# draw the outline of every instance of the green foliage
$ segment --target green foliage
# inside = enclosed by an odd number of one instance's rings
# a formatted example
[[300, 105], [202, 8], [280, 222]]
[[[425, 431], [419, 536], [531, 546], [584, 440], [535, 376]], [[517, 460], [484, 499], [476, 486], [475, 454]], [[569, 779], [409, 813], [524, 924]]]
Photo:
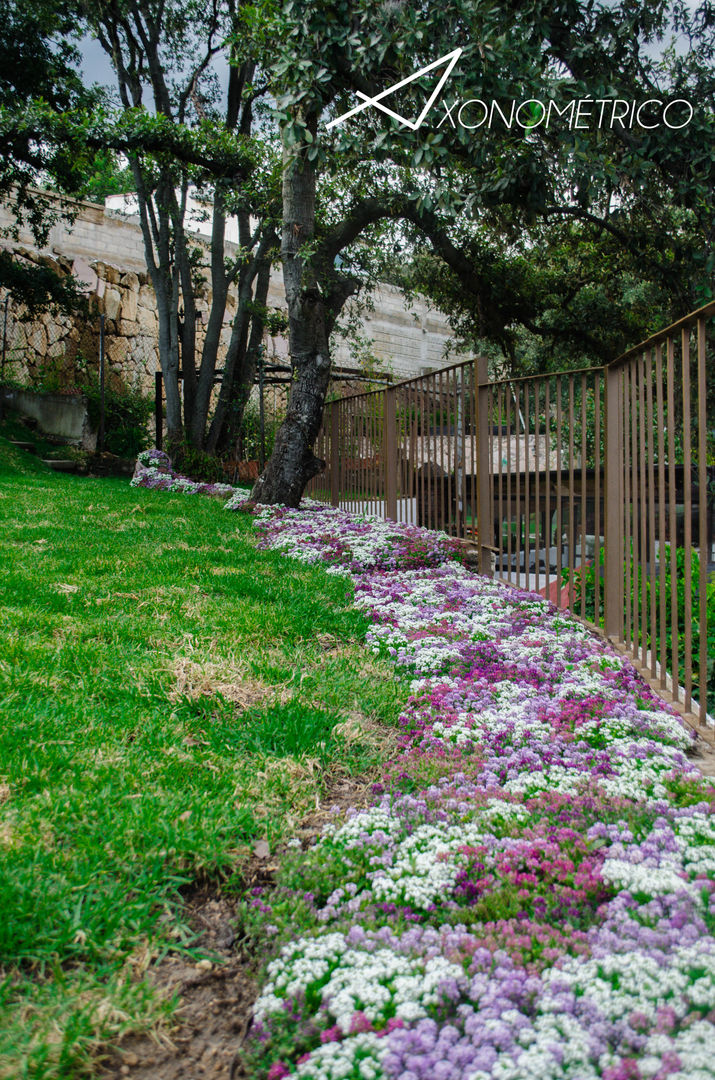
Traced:
[[[693, 693], [699, 700], [701, 695], [699, 668], [701, 649], [705, 650], [707, 661], [707, 682], [705, 696], [709, 713], [715, 711], [715, 580], [709, 579], [706, 589], [707, 641], [701, 643], [699, 620], [699, 580], [700, 562], [698, 552], [677, 548], [675, 592], [677, 599], [677, 646], [679, 667], [678, 678], [681, 685], [685, 683], [685, 638], [686, 560], [689, 564], [691, 576], [690, 624], [693, 664]], [[650, 615], [652, 590], [655, 594], [656, 612], [660, 612], [661, 599], [665, 605], [666, 617], [665, 643], [668, 672], [672, 675], [672, 654], [673, 594], [671, 570], [671, 546], [666, 544], [664, 549], [665, 577], [663, 595], [659, 576], [654, 582], [644, 573], [631, 554], [630, 563], [624, 567], [624, 581], [630, 581], [630, 590], [625, 599], [624, 619], [630, 619], [635, 605], [640, 625], [644, 590], [646, 617], [646, 649], [656, 648], [659, 660], [662, 643], [658, 636], [654, 643], [650, 631]], [[574, 574], [575, 610], [580, 611], [582, 591], [585, 591], [585, 617], [601, 627], [605, 626], [603, 576], [606, 555], [601, 547], [599, 564], [593, 563], [584, 570], [576, 570]], [[597, 572], [601, 578], [599, 588], [599, 611], [595, 612], [595, 584]], [[561, 572], [564, 583], [568, 583], [569, 572], [567, 568]]]
[[[242, 460], [259, 460], [261, 448], [260, 425], [260, 417], [258, 405], [249, 400], [244, 410], [239, 438], [240, 455]], [[272, 453], [276, 435], [284, 416], [284, 410], [267, 411], [264, 418], [264, 433], [265, 459], [269, 459]]]
[[[3, 238], [17, 241], [22, 226], [29, 228], [38, 246], [45, 246], [51, 226], [62, 217], [71, 219], [71, 211], [54, 196], [44, 193], [39, 187], [54, 187], [57, 192], [76, 194], [82, 185], [87, 152], [76, 138], [54, 139], [49, 129], [39, 138], [32, 117], [48, 112], [59, 121], [96, 106], [99, 99], [97, 91], [85, 87], [79, 70], [78, 21], [68, 4], [45, 0], [9, 0], [3, 6], [0, 22], [0, 194], [13, 218], [2, 231]], [[68, 281], [59, 281], [43, 267], [16, 263], [8, 254], [0, 258], [0, 284], [10, 290], [15, 299], [36, 309], [54, 303], [70, 309], [77, 297]]]
[[135, 187], [134, 179], [130, 169], [126, 164], [121, 164], [120, 159], [116, 152], [108, 149], [99, 151], [95, 154], [92, 164], [93, 170], [87, 179], [80, 193], [83, 198], [102, 204], [108, 196], [122, 194], [133, 191]]
[[172, 449], [172, 460], [176, 471], [193, 479], [208, 482], [225, 482], [226, 478], [222, 464], [217, 458], [191, 445], [186, 440]]
[[74, 314], [85, 306], [84, 300], [77, 291], [75, 279], [70, 276], [60, 276], [50, 268], [14, 258], [9, 251], [3, 249], [0, 253], [0, 285], [6, 290], [15, 305], [23, 305], [30, 316], [48, 308], [70, 314]]
[[[153, 412], [154, 402], [137, 391], [111, 389], [107, 387], [105, 391], [105, 431], [104, 446], [107, 451], [122, 457], [133, 458], [150, 444], [147, 423]], [[93, 428], [98, 430], [101, 410], [100, 391], [94, 383], [82, 388], [87, 398], [90, 423]]]

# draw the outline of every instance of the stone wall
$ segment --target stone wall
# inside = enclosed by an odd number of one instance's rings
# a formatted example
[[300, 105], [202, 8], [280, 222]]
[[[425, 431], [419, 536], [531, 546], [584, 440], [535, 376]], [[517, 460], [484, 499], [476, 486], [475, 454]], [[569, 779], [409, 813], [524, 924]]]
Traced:
[[[46, 248], [38, 253], [28, 230], [22, 230], [15, 242], [2, 239], [3, 229], [12, 223], [8, 209], [0, 205], [0, 244], [13, 249], [19, 257], [43, 261], [62, 272], [73, 272], [92, 294], [94, 318], [80, 320], [43, 316], [31, 324], [22, 324], [13, 312], [10, 330], [15, 361], [10, 374], [32, 374], [50, 362], [69, 367], [77, 355], [93, 364], [98, 354], [98, 313], [105, 313], [106, 354], [110, 379], [151, 394], [158, 365], [158, 324], [154, 293], [147, 274], [141, 231], [137, 222], [95, 204], [81, 202], [74, 224], [57, 223], [51, 230]], [[375, 295], [374, 310], [363, 315], [362, 335], [371, 341], [370, 350], [384, 369], [398, 379], [419, 375], [464, 357], [444, 355], [453, 342], [445, 317], [418, 298], [409, 308], [400, 290], [384, 284]], [[353, 368], [359, 362], [351, 342], [339, 339], [333, 344], [336, 364]], [[280, 270], [271, 277], [268, 306], [282, 310], [286, 307]], [[267, 353], [278, 361], [287, 360], [287, 342], [281, 338], [266, 338]], [[227, 343], [236, 306], [235, 293], [229, 297], [223, 337]], [[199, 297], [198, 311], [208, 311], [209, 297]]]

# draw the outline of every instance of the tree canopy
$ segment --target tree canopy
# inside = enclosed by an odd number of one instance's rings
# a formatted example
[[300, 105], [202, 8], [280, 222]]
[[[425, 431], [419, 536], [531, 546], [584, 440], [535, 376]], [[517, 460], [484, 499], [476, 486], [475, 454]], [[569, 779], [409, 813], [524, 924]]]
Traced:
[[[220, 290], [245, 274], [253, 286], [279, 223], [293, 379], [287, 417], [255, 496], [294, 504], [321, 464], [312, 453], [330, 373], [330, 338], [348, 298], [365, 293], [380, 275], [426, 293], [448, 314], [465, 344], [489, 351], [512, 371], [602, 360], [670, 318], [712, 296], [714, 35], [715, 17], [708, 0], [693, 8], [682, 0], [600, 2], [448, 0], [439, 5], [370, 1], [240, 0], [87, 0], [62, 6], [45, 1], [52, 18], [46, 36], [61, 35], [65, 85], [55, 102], [28, 91], [27, 104], [2, 113], [10, 145], [42, 149], [35, 175], [57, 154], [59, 184], [65, 157], [76, 171], [83, 154], [126, 154], [136, 187], [155, 291], [166, 296], [162, 352], [165, 373], [178, 368], [178, 297], [190, 324], [196, 282], [182, 214], [189, 185], [210, 194], [214, 226], [210, 274]], [[72, 78], [72, 11], [101, 41], [117, 72], [118, 102], [89, 110]], [[242, 257], [231, 266], [224, 265], [222, 230], [231, 213], [243, 215]], [[419, 126], [408, 121], [420, 114], [449, 58], [455, 61]], [[222, 55], [231, 65], [227, 98], [222, 97], [215, 61]], [[200, 444], [206, 415], [202, 407], [187, 424]], [[198, 381], [188, 398], [208, 400], [199, 357]], [[178, 396], [172, 405], [173, 429], [179, 434]], [[245, 313], [257, 301], [246, 293]]]

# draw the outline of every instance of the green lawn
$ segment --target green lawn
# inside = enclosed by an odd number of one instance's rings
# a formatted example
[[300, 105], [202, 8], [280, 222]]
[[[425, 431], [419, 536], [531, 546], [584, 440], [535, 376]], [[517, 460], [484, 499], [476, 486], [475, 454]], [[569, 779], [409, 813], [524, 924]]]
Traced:
[[141, 975], [148, 962], [168, 947], [191, 949], [192, 937], [182, 917], [182, 892], [205, 880], [240, 882], [241, 866], [259, 838], [274, 846], [290, 836], [336, 772], [365, 773], [385, 751], [371, 721], [394, 723], [407, 693], [388, 666], [369, 658], [360, 645], [366, 619], [349, 606], [349, 585], [319, 570], [256, 549], [250, 517], [223, 512], [221, 501], [130, 489], [127, 482], [56, 475], [0, 439], [0, 539], [3, 565], [0, 607], [0, 1078], [82, 1076], [94, 1046], [128, 1028], [151, 1023], [165, 1006], [152, 999]]

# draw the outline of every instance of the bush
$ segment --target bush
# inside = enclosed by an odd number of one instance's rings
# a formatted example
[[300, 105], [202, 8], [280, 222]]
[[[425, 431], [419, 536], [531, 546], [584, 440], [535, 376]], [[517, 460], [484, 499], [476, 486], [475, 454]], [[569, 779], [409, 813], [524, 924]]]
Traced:
[[[260, 458], [260, 419], [259, 408], [253, 401], [249, 401], [245, 408], [239, 434], [239, 447], [241, 460], [256, 460]], [[265, 446], [265, 460], [271, 457], [277, 431], [284, 418], [284, 410], [267, 411], [264, 418]]]
[[225, 471], [221, 461], [202, 450], [195, 447], [185, 441], [173, 448], [172, 454], [175, 470], [179, 473], [189, 476], [193, 479], [210, 483], [225, 481]]
[[[105, 418], [104, 449], [118, 456], [130, 458], [134, 457], [150, 443], [147, 424], [154, 407], [153, 401], [137, 392], [105, 388]], [[100, 402], [100, 390], [92, 385], [83, 389], [87, 398], [90, 423], [95, 430], [99, 429], [101, 407]]]

